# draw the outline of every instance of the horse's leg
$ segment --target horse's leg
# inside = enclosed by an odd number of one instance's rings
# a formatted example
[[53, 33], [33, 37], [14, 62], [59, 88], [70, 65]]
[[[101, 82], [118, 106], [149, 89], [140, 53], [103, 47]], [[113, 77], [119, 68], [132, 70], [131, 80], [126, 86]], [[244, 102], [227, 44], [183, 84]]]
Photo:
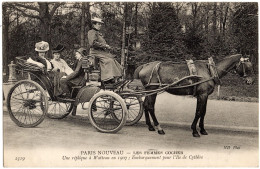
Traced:
[[200, 120], [199, 126], [201, 130], [200, 131], [201, 134], [204, 135], [208, 135], [208, 134], [204, 127], [204, 118], [206, 114], [207, 101], [208, 97], [207, 97], [204, 105], [203, 108]]
[[194, 137], [200, 137], [200, 136], [196, 128], [197, 124], [198, 121], [201, 116], [202, 112], [203, 114], [203, 109], [205, 104], [207, 101], [207, 99], [208, 95], [206, 94], [201, 94], [203, 95], [198, 95], [197, 98], [197, 104], [195, 116], [194, 120], [191, 126], [191, 128], [193, 131], [193, 133], [192, 133]]
[[148, 130], [151, 131], [155, 131], [155, 130], [151, 123], [149, 115], [149, 99], [150, 101], [149, 97], [151, 96], [146, 96], [143, 104], [144, 108], [145, 116], [146, 123], [148, 126]]
[[162, 128], [161, 128], [159, 123], [155, 115], [155, 103], [157, 95], [158, 94], [153, 94], [155, 95], [151, 95], [149, 98], [149, 112], [153, 120], [155, 126], [158, 131], [159, 134], [165, 134], [165, 133]]

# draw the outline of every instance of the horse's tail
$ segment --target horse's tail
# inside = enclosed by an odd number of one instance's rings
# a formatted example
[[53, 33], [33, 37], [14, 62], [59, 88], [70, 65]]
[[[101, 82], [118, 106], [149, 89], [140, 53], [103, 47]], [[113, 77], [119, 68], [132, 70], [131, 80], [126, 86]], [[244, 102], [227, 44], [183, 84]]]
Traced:
[[139, 66], [138, 66], [135, 71], [134, 73], [134, 77], [133, 75], [134, 79], [139, 79], [140, 77], [139, 76], [139, 72], [142, 70], [143, 66], [143, 65]]

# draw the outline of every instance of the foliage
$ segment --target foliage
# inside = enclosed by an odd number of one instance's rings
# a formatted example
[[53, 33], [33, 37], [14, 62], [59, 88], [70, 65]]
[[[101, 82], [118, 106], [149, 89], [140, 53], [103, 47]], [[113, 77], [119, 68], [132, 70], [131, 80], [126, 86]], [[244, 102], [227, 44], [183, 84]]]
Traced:
[[[199, 59], [206, 59], [212, 55], [215, 59], [220, 59], [224, 56], [230, 54], [231, 50], [235, 49], [243, 54], [250, 54], [252, 61], [256, 67], [258, 63], [258, 3], [240, 3], [218, 2], [214, 3], [200, 2], [185, 2], [171, 3], [167, 2], [163, 3], [153, 2], [129, 2], [127, 10], [125, 8], [126, 3], [116, 2], [93, 2], [88, 4], [90, 8], [88, 15], [103, 17], [105, 23], [101, 32], [103, 33], [108, 44], [115, 47], [122, 47], [122, 36], [124, 21], [126, 22], [126, 27], [133, 27], [133, 33], [127, 35], [126, 44], [141, 41], [141, 47], [135, 56], [135, 63], [138, 64], [150, 61], [159, 60], [165, 60], [180, 61], [188, 58]], [[50, 36], [49, 42], [52, 48], [59, 44], [63, 44], [66, 48], [62, 54], [68, 62], [72, 64], [74, 60], [74, 52], [76, 44], [80, 44], [81, 26], [81, 3], [77, 2], [53, 3], [55, 2], [33, 3], [26, 2], [24, 3], [5, 2], [3, 5], [3, 16], [4, 20], [3, 25], [5, 37], [3, 58], [5, 62], [13, 60], [17, 55], [35, 55], [34, 47], [35, 43], [44, 39], [43, 36]], [[43, 30], [45, 24], [49, 31]], [[90, 25], [89, 19], [84, 23]], [[85, 34], [87, 39], [86, 35], [88, 27], [86, 25]], [[125, 19], [124, 11], [127, 14]]]
[[157, 55], [157, 58], [153, 58], [155, 59], [166, 60], [179, 58], [184, 56], [185, 49], [181, 32], [181, 26], [177, 14], [176, 16], [175, 8], [170, 4], [172, 3], [159, 3], [155, 6], [154, 6], [151, 12], [152, 14], [149, 21], [147, 33], [147, 41], [145, 46], [145, 50], [150, 53]]
[[242, 53], [247, 53], [247, 54], [251, 53], [248, 51], [253, 50], [257, 50], [258, 46], [258, 4], [256, 3], [240, 3], [240, 4], [236, 6], [236, 11], [234, 14], [233, 22], [234, 34], [237, 38], [239, 42], [237, 45], [242, 51]]

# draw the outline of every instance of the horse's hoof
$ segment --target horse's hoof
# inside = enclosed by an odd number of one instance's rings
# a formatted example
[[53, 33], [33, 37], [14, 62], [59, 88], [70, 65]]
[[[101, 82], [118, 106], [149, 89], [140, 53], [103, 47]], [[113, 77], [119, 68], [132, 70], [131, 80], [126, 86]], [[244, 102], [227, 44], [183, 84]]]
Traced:
[[207, 131], [206, 130], [202, 130], [199, 132], [203, 135], [208, 135]]
[[165, 134], [164, 130], [158, 130], [158, 134], [163, 135]]
[[201, 136], [197, 133], [193, 133], [193, 137], [199, 137]]
[[72, 116], [76, 116], [76, 111], [74, 109], [71, 114]]
[[154, 127], [148, 127], [148, 130], [151, 131], [155, 131]]

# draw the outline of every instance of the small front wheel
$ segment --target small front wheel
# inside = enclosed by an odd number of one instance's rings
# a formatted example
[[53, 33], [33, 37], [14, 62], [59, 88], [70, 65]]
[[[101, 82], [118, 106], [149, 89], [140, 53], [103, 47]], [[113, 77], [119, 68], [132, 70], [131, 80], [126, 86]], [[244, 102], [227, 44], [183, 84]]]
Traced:
[[[98, 131], [106, 133], [115, 133], [122, 129], [126, 122], [127, 107], [123, 99], [117, 94], [111, 91], [103, 91], [105, 92], [100, 92], [94, 95], [91, 99], [89, 103], [88, 116], [89, 118], [91, 123]], [[113, 117], [117, 117], [116, 119]]]
[[122, 91], [125, 92], [129, 92], [127, 93], [129, 94], [120, 94], [119, 92], [120, 95], [124, 100], [126, 104], [128, 112], [127, 117], [126, 125], [130, 126], [135, 124], [138, 123], [141, 118], [143, 114], [143, 104], [142, 97], [137, 95], [130, 95], [129, 93], [133, 92], [135, 92], [134, 91], [130, 89], [126, 89]]
[[11, 118], [18, 126], [23, 127], [34, 127], [40, 124], [44, 119], [48, 109], [48, 100], [45, 92], [41, 86], [37, 83], [33, 81], [29, 80], [22, 80], [17, 83], [11, 88], [7, 98], [7, 106], [9, 114]]

